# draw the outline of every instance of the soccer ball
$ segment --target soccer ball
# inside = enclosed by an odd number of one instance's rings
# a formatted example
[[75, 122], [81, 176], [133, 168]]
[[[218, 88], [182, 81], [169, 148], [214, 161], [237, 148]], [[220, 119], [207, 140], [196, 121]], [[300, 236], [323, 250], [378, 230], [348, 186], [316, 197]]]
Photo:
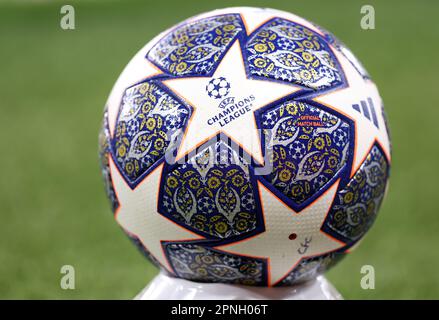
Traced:
[[363, 67], [350, 51], [330, 33], [304, 19], [290, 13], [269, 9], [247, 8], [230, 8], [210, 12], [188, 19], [156, 37], [137, 53], [119, 77], [107, 101], [100, 138], [100, 154], [104, 179], [116, 220], [141, 251], [164, 271], [173, 276], [196, 281], [265, 286], [288, 286], [311, 279], [336, 263], [364, 236], [374, 221], [386, 190], [390, 164], [390, 145], [383, 105], [376, 87]]

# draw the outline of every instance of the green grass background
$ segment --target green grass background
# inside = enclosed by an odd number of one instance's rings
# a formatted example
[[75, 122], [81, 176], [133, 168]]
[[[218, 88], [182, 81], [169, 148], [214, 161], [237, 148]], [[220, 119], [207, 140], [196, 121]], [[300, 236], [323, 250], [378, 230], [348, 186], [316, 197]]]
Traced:
[[[255, 1], [139, 1], [126, 0], [122, 1], [71, 1], [76, 10], [76, 31], [64, 31], [59, 26], [61, 1], [4, 1], [0, 3], [0, 178], [0, 298], [54, 298], [58, 299], [83, 298], [132, 298], [157, 272], [132, 245], [113, 220], [103, 189], [97, 158], [97, 136], [104, 104], [116, 78], [134, 53], [160, 31], [192, 15], [215, 8], [240, 5], [273, 7], [296, 13], [329, 29], [348, 45], [365, 65], [380, 89], [390, 121], [393, 144], [393, 159], [390, 189], [376, 223], [359, 248], [328, 273], [329, 278], [347, 299], [439, 298], [439, 255], [438, 158], [438, 132], [439, 100], [438, 95], [439, 1], [366, 1], [376, 9], [376, 30], [366, 31], [360, 28], [360, 6], [366, 3], [357, 1], [301, 1], [297, 0]], [[62, 290], [59, 285], [61, 265], [72, 264], [76, 270], [76, 290]], [[376, 290], [362, 290], [360, 286], [360, 267], [366, 264], [375, 266]]]

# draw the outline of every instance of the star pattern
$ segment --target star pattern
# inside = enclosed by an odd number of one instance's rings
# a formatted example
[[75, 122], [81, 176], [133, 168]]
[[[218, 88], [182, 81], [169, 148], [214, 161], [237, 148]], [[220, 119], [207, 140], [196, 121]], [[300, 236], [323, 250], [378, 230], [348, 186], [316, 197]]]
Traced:
[[268, 286], [274, 286], [284, 278], [302, 259], [330, 252], [345, 246], [343, 242], [337, 240], [320, 230], [323, 222], [332, 204], [339, 182], [338, 180], [320, 197], [299, 213], [294, 211], [278, 198], [259, 181], [259, 188], [266, 231], [248, 239], [217, 247], [220, 249], [235, 254], [266, 259], [268, 264]]
[[[218, 134], [223, 133], [233, 139], [257, 161], [263, 164], [263, 156], [261, 148], [260, 136], [254, 116], [254, 111], [295, 92], [299, 91], [299, 87], [271, 81], [249, 79], [246, 74], [239, 41], [236, 41], [226, 54], [212, 77], [192, 77], [178, 78], [162, 81], [166, 86], [193, 108], [193, 112], [178, 150], [177, 160]], [[217, 115], [222, 110], [217, 106], [218, 102], [211, 98], [204, 88], [212, 79], [224, 77], [231, 85], [229, 96], [234, 96], [236, 101], [251, 95], [255, 97], [250, 111], [222, 127], [218, 122], [212, 125], [208, 125], [208, 120]]]
[[[173, 273], [172, 268], [170, 267], [162, 246], [162, 242], [167, 241], [189, 241], [201, 238], [198, 236], [161, 215], [157, 212], [158, 197], [147, 197], [148, 194], [158, 195], [158, 191], [163, 165], [160, 165], [156, 168], [133, 190], [128, 186], [115, 165], [112, 159], [110, 159], [110, 168], [115, 192], [119, 200], [120, 204], [115, 214], [116, 220], [127, 233], [139, 239], [147, 251], [163, 266], [170, 272]], [[156, 200], [152, 204], [150, 200], [152, 198]]]
[[[248, 76], [239, 40], [235, 40], [223, 57], [211, 76], [195, 76], [175, 77], [165, 74], [146, 58], [152, 44], [145, 46], [133, 59], [121, 75], [107, 101], [110, 137], [114, 135], [119, 107], [127, 83], [133, 84], [149, 79], [160, 82], [162, 87], [191, 108], [191, 113], [177, 150], [177, 161], [219, 134], [224, 134], [237, 144], [259, 164], [264, 163], [259, 130], [254, 112], [288, 97], [304, 101], [319, 108], [325, 107], [352, 120], [355, 128], [355, 140], [350, 177], [354, 176], [366, 158], [373, 145], [377, 142], [390, 162], [390, 142], [386, 130], [385, 120], [380, 109], [382, 102], [375, 84], [369, 79], [364, 79], [344, 54], [331, 45], [331, 49], [343, 69], [345, 86], [323, 93], [304, 91], [295, 84], [267, 79], [253, 79]], [[221, 242], [207, 245], [224, 252], [246, 257], [266, 260], [268, 271], [268, 286], [275, 286], [288, 276], [301, 261], [339, 250], [348, 245], [321, 230], [336, 196], [341, 177], [313, 202], [299, 212], [295, 211], [274, 194], [266, 182], [257, 181], [265, 230], [248, 238], [225, 244]], [[157, 165], [133, 190], [126, 182], [110, 156], [109, 164], [114, 192], [120, 204], [115, 213], [116, 220], [128, 234], [139, 241], [158, 263], [170, 272], [174, 273], [163, 244], [169, 242], [190, 244], [198, 240], [207, 240], [174, 222], [158, 212], [159, 191], [164, 164]], [[298, 23], [323, 36], [322, 31], [310, 22], [291, 14], [273, 10], [249, 8], [235, 8], [217, 11], [220, 13], [239, 13], [245, 27], [244, 34], [250, 36], [260, 27], [275, 17], [279, 17]], [[209, 123], [210, 119], [215, 118], [229, 104], [221, 105], [227, 98], [232, 105], [250, 96], [254, 97], [247, 112], [226, 123]], [[378, 124], [365, 120], [363, 114], [354, 108], [361, 101], [371, 101], [375, 108]], [[299, 141], [289, 146], [294, 159], [301, 158], [306, 151], [306, 146]], [[215, 211], [215, 206], [206, 198], [199, 201], [198, 206], [207, 212]], [[243, 206], [252, 208], [257, 204], [253, 198], [242, 198]], [[291, 41], [285, 40], [279, 43], [281, 50], [291, 50]], [[342, 133], [333, 140], [335, 144], [343, 144], [347, 137]], [[273, 121], [274, 114], [268, 113], [265, 121], [260, 123], [266, 126]], [[139, 130], [137, 123], [129, 123], [127, 131], [135, 132]], [[176, 120], [171, 117], [165, 125], [172, 127], [176, 125]], [[200, 71], [209, 71], [209, 65], [200, 63]], [[164, 205], [169, 211], [173, 204], [162, 199]], [[327, 181], [316, 180], [318, 189]], [[288, 80], [287, 75], [280, 75], [279, 79]], [[200, 15], [193, 19], [201, 19], [206, 15]], [[230, 261], [240, 258], [230, 256]], [[227, 162], [224, 155], [222, 161]]]

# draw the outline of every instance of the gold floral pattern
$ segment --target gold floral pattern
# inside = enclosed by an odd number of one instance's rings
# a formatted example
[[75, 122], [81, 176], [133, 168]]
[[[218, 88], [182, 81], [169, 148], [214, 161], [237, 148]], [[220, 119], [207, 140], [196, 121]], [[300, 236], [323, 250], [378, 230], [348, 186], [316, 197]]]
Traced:
[[332, 207], [324, 224], [324, 228], [335, 234], [338, 238], [342, 238], [345, 242], [351, 242], [356, 241], [366, 233], [373, 223], [375, 219], [383, 198], [389, 171], [389, 165], [382, 151], [375, 145], [371, 150], [363, 163], [344, 189], [338, 191], [336, 198]]
[[222, 140], [201, 151], [186, 163], [178, 166], [164, 176], [162, 184], [162, 195], [163, 203], [160, 210], [163, 214], [176, 221], [214, 238], [227, 238], [247, 234], [257, 229], [257, 214], [254, 190], [250, 180], [249, 164]]
[[346, 165], [350, 143], [350, 125], [336, 116], [308, 104], [294, 101], [287, 101], [279, 106], [266, 111], [261, 117], [263, 132], [272, 169], [271, 173], [265, 177], [272, 185], [297, 204], [301, 204], [323, 189], [326, 184]]
[[160, 88], [152, 81], [148, 81], [139, 84], [127, 89], [123, 97], [113, 142], [117, 162], [126, 179], [132, 184], [149, 168], [160, 159], [161, 159], [167, 150], [175, 146], [179, 134], [181, 133], [190, 113], [188, 109]]
[[172, 266], [178, 276], [193, 281], [237, 284], [246, 285], [264, 285], [266, 282], [263, 261], [259, 259], [242, 257], [215, 250], [205, 246], [187, 243], [169, 243], [165, 245], [166, 251]]
[[329, 46], [321, 36], [307, 28], [296, 23], [279, 18], [275, 18], [265, 24], [254, 33], [248, 40], [246, 47], [247, 58], [249, 66], [249, 70], [252, 75], [266, 77], [293, 83], [315, 90], [328, 88], [337, 86], [342, 84], [342, 72], [337, 60], [333, 55]]
[[217, 64], [219, 59], [225, 52], [236, 37], [243, 30], [239, 15], [230, 14], [228, 15], [222, 15], [200, 20], [180, 26], [175, 29], [162, 39], [152, 48], [148, 54], [148, 58], [166, 72], [173, 75], [205, 75], [212, 71]]
[[330, 253], [315, 257], [302, 260], [285, 278], [281, 280], [277, 286], [289, 286], [299, 284], [313, 279], [317, 276], [323, 273], [329, 269], [337, 263], [343, 258], [344, 258], [345, 254], [341, 252], [332, 252]]

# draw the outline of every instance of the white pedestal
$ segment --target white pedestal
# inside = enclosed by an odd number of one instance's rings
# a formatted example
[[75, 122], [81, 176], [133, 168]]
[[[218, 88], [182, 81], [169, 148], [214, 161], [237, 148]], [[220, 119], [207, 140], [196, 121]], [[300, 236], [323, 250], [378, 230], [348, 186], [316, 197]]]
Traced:
[[339, 300], [343, 299], [341, 295], [324, 276], [320, 276], [313, 280], [303, 284], [291, 287], [277, 287], [273, 288], [244, 286], [216, 283], [201, 283], [170, 277], [161, 273], [152, 280], [150, 284], [141, 291], [135, 298], [137, 300], [241, 300], [268, 300], [272, 299], [279, 300]]

